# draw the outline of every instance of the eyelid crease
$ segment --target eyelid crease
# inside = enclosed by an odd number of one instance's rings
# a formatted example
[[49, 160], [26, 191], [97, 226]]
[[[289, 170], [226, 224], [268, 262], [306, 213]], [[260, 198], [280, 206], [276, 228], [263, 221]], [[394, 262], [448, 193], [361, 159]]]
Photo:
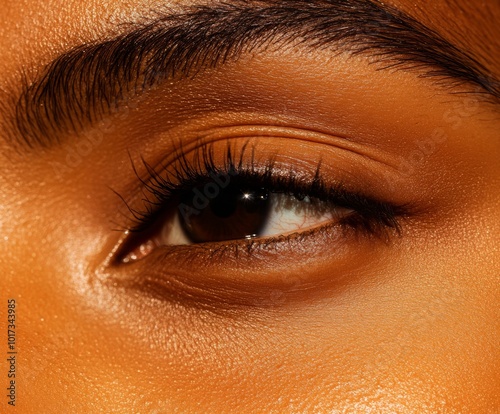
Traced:
[[22, 92], [17, 102], [11, 123], [22, 146], [27, 148], [48, 147], [61, 142], [63, 134], [79, 133], [90, 124], [96, 123], [111, 112], [117, 111], [124, 102], [166, 80], [197, 76], [205, 69], [214, 68], [238, 57], [274, 43], [293, 43], [307, 47], [324, 49], [335, 45], [335, 51], [346, 51], [356, 55], [370, 55], [389, 68], [419, 70], [422, 76], [431, 77], [449, 84], [468, 84], [477, 86], [485, 95], [500, 97], [500, 83], [492, 78], [488, 70], [466, 52], [459, 49], [425, 26], [397, 9], [367, 0], [322, 0], [315, 2], [300, 0], [262, 0], [250, 3], [240, 0], [187, 7], [130, 30], [112, 39], [78, 46], [55, 59], [33, 82], [25, 78]]
[[[243, 125], [226, 125], [219, 127], [206, 128], [202, 135], [199, 135], [199, 142], [206, 140], [210, 142], [214, 142], [214, 138], [218, 140], [223, 139], [226, 135], [234, 139], [250, 139], [254, 137], [265, 138], [265, 137], [303, 139], [310, 142], [324, 143], [350, 152], [384, 165], [395, 171], [399, 171], [400, 165], [400, 160], [392, 155], [389, 157], [386, 152], [379, 150], [376, 145], [357, 142], [349, 136], [331, 132], [317, 128], [308, 127], [307, 129], [287, 126], [271, 126], [263, 124], [252, 124], [246, 123]], [[229, 130], [229, 133], [224, 133], [225, 130]], [[241, 128], [241, 132], [237, 131]]]

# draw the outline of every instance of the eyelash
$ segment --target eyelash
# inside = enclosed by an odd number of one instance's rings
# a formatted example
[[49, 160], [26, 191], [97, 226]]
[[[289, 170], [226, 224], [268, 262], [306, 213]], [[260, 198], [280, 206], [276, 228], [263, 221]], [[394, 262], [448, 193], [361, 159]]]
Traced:
[[[134, 172], [143, 188], [143, 208], [139, 210], [133, 208], [118, 194], [125, 203], [131, 215], [130, 220], [131, 224], [125, 227], [129, 233], [143, 233], [154, 225], [173, 204], [177, 200], [195, 188], [213, 181], [211, 177], [221, 175], [230, 176], [233, 183], [260, 185], [273, 193], [278, 193], [296, 197], [299, 201], [307, 197], [338, 207], [347, 208], [355, 212], [334, 223], [344, 230], [351, 230], [360, 235], [387, 238], [391, 230], [397, 234], [401, 233], [400, 217], [406, 215], [406, 207], [378, 201], [359, 193], [347, 190], [341, 182], [328, 186], [321, 173], [321, 161], [319, 161], [314, 177], [305, 177], [290, 169], [286, 171], [277, 166], [274, 155], [263, 163], [255, 159], [255, 147], [252, 148], [250, 160], [245, 164], [244, 160], [250, 145], [246, 142], [239, 152], [227, 141], [223, 162], [219, 164], [215, 161], [213, 144], [199, 145], [194, 151], [192, 160], [188, 159], [188, 154], [181, 147], [175, 153], [173, 162], [155, 169], [142, 158], [147, 175], [145, 179], [141, 177], [134, 163], [132, 162]], [[251, 240], [249, 245], [255, 245], [260, 240]], [[266, 238], [266, 245], [272, 242], [272, 238]], [[236, 242], [228, 241], [225, 245]], [[282, 240], [283, 235], [276, 238]]]

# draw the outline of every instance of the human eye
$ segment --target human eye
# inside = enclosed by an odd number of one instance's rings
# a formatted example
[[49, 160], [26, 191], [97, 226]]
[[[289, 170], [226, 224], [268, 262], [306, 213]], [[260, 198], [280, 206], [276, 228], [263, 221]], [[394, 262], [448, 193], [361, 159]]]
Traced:
[[[137, 209], [129, 207], [134, 223], [117, 256], [117, 262], [122, 265], [139, 262], [162, 250], [178, 256], [183, 254], [187, 257], [195, 251], [197, 259], [208, 251], [212, 258], [219, 253], [227, 259], [245, 256], [252, 261], [252, 254], [265, 247], [268, 252], [275, 247], [274, 254], [284, 254], [287, 249], [292, 254], [298, 243], [305, 247], [321, 234], [325, 238], [343, 239], [346, 244], [360, 238], [387, 238], [400, 233], [400, 221], [405, 208], [394, 203], [379, 201], [337, 180], [327, 180], [323, 175], [321, 158], [316, 159], [316, 167], [308, 173], [300, 169], [300, 157], [284, 162], [276, 151], [262, 155], [262, 146], [257, 141], [228, 140], [222, 143], [201, 144], [193, 151], [178, 149], [171, 160], [155, 168], [142, 160], [148, 177], [139, 178], [144, 187], [143, 206]], [[168, 253], [163, 259], [169, 261]]]

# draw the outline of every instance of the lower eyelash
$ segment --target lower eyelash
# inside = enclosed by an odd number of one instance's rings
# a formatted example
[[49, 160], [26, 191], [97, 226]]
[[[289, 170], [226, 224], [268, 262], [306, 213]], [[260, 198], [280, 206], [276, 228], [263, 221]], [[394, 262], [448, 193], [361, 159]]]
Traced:
[[355, 192], [347, 191], [343, 185], [327, 186], [321, 175], [321, 162], [319, 162], [314, 177], [308, 179], [290, 169], [285, 172], [275, 164], [276, 157], [270, 157], [264, 165], [259, 165], [255, 159], [255, 147], [251, 148], [250, 161], [244, 162], [249, 146], [247, 141], [238, 152], [228, 140], [223, 161], [218, 164], [215, 160], [213, 144], [198, 146], [190, 159], [182, 147], [176, 151], [174, 161], [155, 170], [143, 159], [143, 164], [147, 173], [147, 178], [141, 178], [134, 164], [133, 168], [144, 189], [143, 209], [137, 210], [126, 203], [131, 216], [131, 225], [125, 228], [132, 233], [141, 233], [152, 227], [170, 206], [184, 194], [191, 191], [196, 187], [211, 182], [214, 176], [228, 176], [240, 183], [257, 183], [275, 193], [282, 193], [293, 196], [300, 200], [308, 196], [335, 206], [351, 209], [354, 213], [338, 221], [337, 225], [355, 230], [360, 233], [385, 237], [390, 229], [400, 235], [401, 229], [399, 217], [405, 215], [406, 211], [405, 207], [377, 201]]

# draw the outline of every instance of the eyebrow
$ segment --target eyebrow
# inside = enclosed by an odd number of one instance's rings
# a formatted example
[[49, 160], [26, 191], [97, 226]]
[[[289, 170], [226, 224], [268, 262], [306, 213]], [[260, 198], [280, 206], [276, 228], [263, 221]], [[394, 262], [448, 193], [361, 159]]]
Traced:
[[30, 148], [52, 146], [62, 142], [64, 136], [71, 133], [77, 134], [120, 108], [128, 100], [167, 80], [198, 76], [203, 70], [220, 66], [241, 56], [274, 44], [290, 44], [317, 49], [368, 56], [383, 64], [382, 69], [415, 70], [421, 77], [431, 77], [448, 86], [466, 85], [496, 100], [500, 98], [500, 85], [480, 62], [416, 20], [397, 9], [368, 0], [264, 0], [254, 1], [234, 0], [229, 2], [184, 7], [176, 11], [166, 11], [149, 22], [124, 26], [124, 32], [110, 39], [78, 46], [60, 55], [32, 82], [24, 80], [21, 92], [15, 101], [12, 122], [18, 142]]

